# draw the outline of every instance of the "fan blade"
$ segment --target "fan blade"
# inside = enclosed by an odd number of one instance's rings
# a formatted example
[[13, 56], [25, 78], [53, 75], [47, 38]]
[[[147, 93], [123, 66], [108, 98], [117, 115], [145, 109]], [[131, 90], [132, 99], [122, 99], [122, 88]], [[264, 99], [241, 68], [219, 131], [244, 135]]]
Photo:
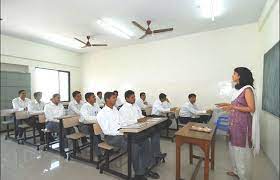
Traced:
[[90, 47], [86, 45], [80, 48], [85, 48]]
[[138, 39], [141, 39], [145, 38], [145, 37], [149, 34], [145, 34]]
[[132, 21], [133, 24], [139, 28], [144, 31], [146, 31], [146, 29], [138, 23], [136, 21]]
[[165, 28], [167, 29], [162, 29], [154, 30], [153, 33], [160, 33], [169, 31], [173, 31], [173, 28]]
[[92, 44], [92, 46], [109, 46], [106, 44]]
[[76, 40], [86, 45], [86, 43], [79, 39], [77, 38], [73, 38]]

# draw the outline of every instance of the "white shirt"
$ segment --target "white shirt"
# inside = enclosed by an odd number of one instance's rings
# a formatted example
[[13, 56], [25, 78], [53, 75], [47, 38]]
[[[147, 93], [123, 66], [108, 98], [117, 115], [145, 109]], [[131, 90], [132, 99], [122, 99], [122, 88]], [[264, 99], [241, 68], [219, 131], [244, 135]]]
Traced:
[[13, 109], [18, 110], [16, 111], [21, 111], [28, 107], [28, 105], [31, 101], [30, 99], [26, 98], [24, 99], [26, 100], [23, 100], [19, 97], [16, 98], [12, 100]]
[[121, 120], [127, 125], [134, 124], [138, 122], [137, 120], [144, 117], [141, 110], [135, 103], [133, 104], [126, 102], [125, 102], [122, 107], [121, 107], [119, 111], [121, 116]]
[[170, 112], [171, 104], [166, 101], [162, 102], [159, 99], [155, 101], [152, 108], [152, 115], [164, 115], [162, 114], [166, 113]]
[[100, 99], [97, 95], [96, 99], [96, 103], [99, 105], [100, 109], [102, 107], [104, 107], [105, 103], [104, 98], [102, 98]]
[[97, 121], [96, 117], [98, 113], [100, 110], [99, 106], [95, 103], [96, 104], [92, 105], [91, 104], [87, 102], [83, 104], [80, 111], [80, 120], [78, 120], [82, 123], [96, 123]]
[[206, 113], [206, 110], [199, 110], [197, 106], [195, 105], [197, 104], [193, 104], [189, 102], [186, 102], [181, 108], [179, 113], [180, 117], [186, 117], [197, 118], [199, 117], [198, 114]]
[[[136, 103], [140, 109], [144, 110], [145, 108], [150, 107], [152, 106], [147, 103], [147, 101], [143, 101], [140, 97], [136, 102]], [[147, 104], [145, 104], [146, 102]]]
[[97, 115], [97, 120], [102, 130], [105, 135], [110, 135], [114, 136], [118, 135], [122, 135], [124, 134], [119, 131], [120, 127], [121, 129], [122, 123], [120, 115], [120, 114], [116, 107], [112, 107], [114, 108], [112, 109], [105, 105]]
[[69, 115], [73, 115], [77, 114], [75, 115], [80, 115], [80, 112], [82, 105], [85, 103], [81, 100], [79, 104], [74, 98], [69, 104], [68, 107], [68, 113]]
[[51, 121], [55, 122], [59, 122], [59, 120], [55, 119], [64, 115], [64, 107], [62, 103], [60, 103], [57, 105], [56, 106], [53, 102], [49, 102], [51, 103], [46, 104], [44, 108], [45, 118], [46, 116], [46, 122]]
[[34, 101], [30, 101], [30, 103], [28, 105], [28, 111], [31, 112], [40, 112], [44, 110], [45, 103], [42, 101], [38, 102], [37, 100], [32, 100]]
[[119, 106], [123, 105], [123, 103], [119, 97], [118, 96], [116, 102], [115, 107], [119, 107]]

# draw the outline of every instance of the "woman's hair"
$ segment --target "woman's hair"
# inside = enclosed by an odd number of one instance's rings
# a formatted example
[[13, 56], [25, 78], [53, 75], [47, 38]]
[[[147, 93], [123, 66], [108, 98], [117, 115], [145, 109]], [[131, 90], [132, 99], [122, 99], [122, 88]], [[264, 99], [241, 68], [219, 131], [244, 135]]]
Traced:
[[235, 72], [240, 76], [239, 83], [235, 85], [235, 88], [239, 90], [240, 89], [245, 86], [248, 85], [252, 86], [254, 89], [254, 81], [252, 73], [248, 68], [244, 67], [238, 67], [234, 69], [234, 73]]

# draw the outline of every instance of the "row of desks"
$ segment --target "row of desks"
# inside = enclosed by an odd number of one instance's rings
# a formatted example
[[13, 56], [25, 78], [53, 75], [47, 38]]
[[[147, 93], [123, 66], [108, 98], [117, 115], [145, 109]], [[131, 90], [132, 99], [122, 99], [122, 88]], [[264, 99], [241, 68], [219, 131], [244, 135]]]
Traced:
[[[193, 158], [199, 159], [199, 162], [196, 167], [191, 179], [195, 179], [197, 173], [200, 165], [204, 159], [204, 180], [209, 180], [209, 162], [211, 162], [211, 169], [214, 169], [215, 147], [215, 143], [216, 125], [212, 124], [188, 123], [188, 124], [179, 130], [175, 133], [176, 137], [175, 136], [176, 146], [176, 180], [180, 180], [181, 160], [181, 146], [186, 143], [190, 145], [190, 154], [189, 156], [191, 165], [193, 162]], [[131, 150], [132, 140], [133, 136], [139, 133], [163, 122], [167, 120], [167, 118], [150, 118], [145, 122], [139, 124], [137, 128], [133, 125], [120, 129], [120, 131], [127, 135], [128, 145], [127, 149], [128, 157], [128, 169], [127, 179], [131, 179], [132, 175], [132, 168], [131, 170], [132, 162], [132, 154]], [[59, 121], [60, 132], [59, 133], [59, 150], [61, 155], [65, 157], [64, 145], [64, 141], [62, 136], [63, 126], [63, 122], [62, 120], [66, 118], [74, 117], [77, 115], [65, 115], [67, 116], [56, 117]], [[194, 125], [206, 126], [212, 129], [211, 133], [197, 132], [189, 129]], [[200, 157], [193, 154], [193, 150], [191, 146], [196, 145], [202, 149], [204, 153], [204, 157]], [[13, 116], [16, 111], [9, 109], [11, 110], [7, 110], [1, 111], [1, 117]], [[34, 116], [42, 114], [44, 112], [39, 112], [35, 113], [30, 113], [30, 116]], [[211, 157], [209, 155], [211, 151]]]

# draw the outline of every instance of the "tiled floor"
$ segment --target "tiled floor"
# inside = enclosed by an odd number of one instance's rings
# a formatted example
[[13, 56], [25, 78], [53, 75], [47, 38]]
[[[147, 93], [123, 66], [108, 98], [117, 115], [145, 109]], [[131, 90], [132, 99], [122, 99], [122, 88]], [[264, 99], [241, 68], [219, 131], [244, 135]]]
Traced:
[[[2, 134], [1, 139], [1, 180], [78, 180], [109, 180], [120, 179], [107, 174], [99, 174], [99, 171], [94, 168], [96, 167], [73, 160], [68, 161], [56, 154], [48, 152], [38, 151], [34, 148], [26, 145], [19, 145], [9, 140], [5, 141]], [[215, 170], [210, 172], [210, 180], [234, 180], [234, 178], [227, 176], [225, 173], [230, 167], [227, 145], [223, 137], [217, 137], [216, 148]], [[175, 143], [166, 140], [162, 140], [162, 151], [167, 152], [168, 156], [165, 163], [155, 169], [160, 175], [162, 180], [171, 180], [175, 179]], [[279, 179], [271, 163], [262, 152], [258, 157], [254, 159], [253, 174], [253, 180], [277, 180]], [[194, 170], [194, 165], [188, 165], [188, 146], [186, 145], [182, 147], [182, 172], [181, 177], [185, 179], [190, 179], [191, 172]], [[126, 156], [124, 158], [112, 165], [116, 168], [125, 171], [126, 167]], [[199, 180], [203, 180], [203, 168], [200, 168], [197, 178]], [[202, 153], [196, 148], [194, 153], [199, 154]]]

